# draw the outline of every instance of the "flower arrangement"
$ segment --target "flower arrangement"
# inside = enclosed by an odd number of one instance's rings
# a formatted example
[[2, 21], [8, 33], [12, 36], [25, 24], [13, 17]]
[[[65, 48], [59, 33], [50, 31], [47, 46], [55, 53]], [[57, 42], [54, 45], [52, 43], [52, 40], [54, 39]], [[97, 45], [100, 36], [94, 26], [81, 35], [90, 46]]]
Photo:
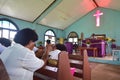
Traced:
[[106, 36], [105, 41], [110, 42], [111, 42], [112, 39], [110, 37], [107, 37]]
[[106, 40], [104, 41], [111, 42], [115, 42], [116, 40], [112, 38], [108, 37], [104, 39]]
[[91, 43], [89, 39], [87, 39], [86, 42], [86, 44], [90, 44]]
[[83, 40], [81, 39], [81, 38], [77, 40], [79, 41]]
[[42, 41], [38, 41], [37, 44], [37, 46], [41, 46], [43, 44]]
[[115, 42], [117, 40], [113, 39], [112, 38], [111, 42]]
[[90, 45], [91, 43], [89, 39], [87, 39], [86, 42], [86, 46], [89, 47], [90, 47]]

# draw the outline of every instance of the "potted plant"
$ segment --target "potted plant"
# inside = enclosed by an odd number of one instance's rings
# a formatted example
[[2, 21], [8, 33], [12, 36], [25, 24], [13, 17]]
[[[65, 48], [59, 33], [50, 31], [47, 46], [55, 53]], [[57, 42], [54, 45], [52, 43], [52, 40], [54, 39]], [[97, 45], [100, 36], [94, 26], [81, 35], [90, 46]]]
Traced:
[[90, 42], [89, 38], [87, 41], [86, 39], [86, 43], [87, 47], [90, 47], [91, 42]]
[[114, 39], [112, 39], [111, 42], [113, 43], [117, 40]]
[[42, 46], [43, 42], [42, 44], [42, 41], [38, 41], [37, 44], [37, 46]]

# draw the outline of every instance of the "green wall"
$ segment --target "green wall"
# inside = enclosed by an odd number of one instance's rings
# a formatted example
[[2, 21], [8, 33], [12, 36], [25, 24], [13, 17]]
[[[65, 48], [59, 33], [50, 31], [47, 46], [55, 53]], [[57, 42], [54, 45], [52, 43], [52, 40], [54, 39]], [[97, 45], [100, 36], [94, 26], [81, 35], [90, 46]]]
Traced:
[[[70, 26], [64, 30], [65, 36], [67, 39], [68, 34], [73, 31], [75, 31], [79, 36], [79, 38], [82, 31], [84, 34], [84, 38], [86, 38], [90, 37], [92, 33], [99, 34], [106, 34], [107, 37], [110, 37], [116, 39], [116, 44], [120, 46], [120, 36], [119, 38], [120, 34], [120, 11], [113, 10], [109, 9], [102, 8], [98, 8], [94, 10], [84, 16]], [[95, 14], [96, 10], [99, 10], [97, 9], [101, 10], [102, 13], [103, 11], [103, 15], [99, 18], [101, 18], [101, 23], [100, 27], [96, 27], [95, 24], [96, 26], [95, 21], [95, 17], [92, 15]], [[99, 62], [104, 63], [113, 64], [120, 65], [120, 61], [103, 60], [93, 58], [89, 58], [89, 61], [95, 62]], [[120, 59], [120, 55], [118, 55], [119, 57]]]
[[[85, 33], [84, 34], [85, 39], [86, 38], [91, 37], [89, 36], [93, 33], [98, 34], [106, 34], [107, 37], [115, 38], [116, 40], [117, 45], [120, 45], [120, 36], [119, 38], [120, 34], [120, 11], [113, 10], [109, 9], [102, 8], [98, 8], [94, 10], [89, 13], [81, 18], [70, 26], [64, 30], [65, 36], [66, 38], [70, 32], [73, 31], [77, 32], [80, 37], [81, 32]], [[101, 10], [102, 13], [103, 11], [103, 15], [99, 17], [101, 18], [100, 22], [101, 21], [100, 25], [101, 23], [100, 27], [96, 27], [95, 24], [96, 26], [95, 21], [95, 17], [92, 15], [95, 14], [96, 10], [99, 10], [97, 9]]]
[[[120, 36], [119, 38], [120, 33], [119, 29], [120, 25], [120, 11], [113, 10], [109, 9], [102, 8], [98, 8], [94, 10], [84, 16], [77, 21], [72, 24], [70, 25], [72, 26], [70, 26], [63, 31], [64, 30], [57, 29], [50, 27], [45, 26], [37, 24], [34, 24], [26, 21], [20, 20], [5, 16], [1, 15], [0, 14], [0, 18], [7, 18], [14, 22], [19, 28], [20, 29], [22, 29], [28, 27], [36, 30], [36, 31], [39, 36], [39, 40], [42, 40], [43, 42], [44, 38], [44, 34], [46, 30], [51, 29], [55, 32], [57, 38], [58, 38], [62, 37], [67, 38], [68, 34], [72, 31], [73, 31], [77, 32], [80, 37], [81, 32], [85, 33], [84, 34], [85, 39], [86, 38], [91, 37], [89, 36], [93, 33], [98, 34], [106, 34], [107, 37], [115, 38], [118, 41], [116, 42], [119, 46], [120, 44]], [[95, 24], [95, 16], [94, 18], [93, 13], [94, 15], [97, 9], [99, 9], [104, 13], [101, 17], [101, 23], [100, 27], [96, 27]]]
[[37, 24], [35, 24], [25, 21], [12, 18], [11, 17], [3, 16], [0, 15], [0, 18], [6, 18], [10, 20], [15, 23], [18, 27], [20, 29], [26, 28], [26, 27], [34, 29], [37, 33], [39, 37], [39, 40], [44, 42], [44, 33], [47, 31], [45, 30], [52, 29], [56, 35], [57, 38], [63, 37], [62, 34], [63, 36], [63, 31], [61, 30], [50, 27], [45, 26]]
[[[7, 18], [14, 22], [18, 27], [20, 29], [22, 29], [28, 27], [33, 29], [36, 30], [37, 34], [38, 34], [39, 38], [40, 41], [44, 41], [44, 32], [45, 34], [46, 30], [51, 29], [55, 32], [57, 38], [58, 38], [62, 37], [67, 38], [68, 34], [72, 31], [73, 31], [77, 32], [80, 37], [81, 32], [85, 33], [84, 34], [85, 39], [86, 38], [91, 37], [89, 36], [93, 33], [98, 34], [106, 34], [107, 37], [110, 37], [115, 39], [117, 40], [116, 44], [120, 46], [120, 36], [119, 38], [120, 34], [120, 11], [113, 10], [109, 9], [102, 8], [98, 8], [94, 10], [84, 16], [67, 28], [64, 31], [50, 27], [45, 26], [37, 24], [35, 24], [28, 22], [16, 19], [10, 17], [2, 16], [0, 14], [0, 18]], [[100, 27], [96, 27], [95, 24], [95, 17], [93, 17], [93, 13], [94, 15], [97, 9], [100, 9], [103, 13], [103, 15], [101, 17], [101, 23]], [[101, 62], [116, 64], [120, 64], [120, 60], [119, 62], [108, 61], [110, 62], [103, 61]], [[93, 59], [90, 58], [89, 60], [92, 61], [96, 61], [97, 63], [97, 60]], [[99, 60], [98, 60], [99, 62], [101, 61]]]

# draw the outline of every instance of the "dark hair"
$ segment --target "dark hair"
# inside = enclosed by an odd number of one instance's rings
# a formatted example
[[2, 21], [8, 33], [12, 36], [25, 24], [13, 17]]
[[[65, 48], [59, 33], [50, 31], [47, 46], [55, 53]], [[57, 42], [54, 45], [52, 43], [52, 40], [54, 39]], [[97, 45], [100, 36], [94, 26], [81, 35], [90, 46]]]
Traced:
[[49, 44], [51, 43], [51, 40], [48, 40], [46, 41], [48, 45]]
[[11, 40], [10, 40], [6, 38], [0, 38], [0, 43], [4, 46], [6, 47], [11, 46]]
[[61, 51], [67, 51], [66, 46], [63, 44], [56, 44], [56, 49], [60, 50]]
[[23, 29], [17, 32], [17, 33], [14, 38], [14, 40], [15, 42], [20, 44], [24, 46], [25, 46], [30, 43], [29, 42], [29, 41], [33, 41], [34, 42], [38, 40], [38, 36], [36, 32], [33, 30], [28, 28], [24, 28], [26, 29]]

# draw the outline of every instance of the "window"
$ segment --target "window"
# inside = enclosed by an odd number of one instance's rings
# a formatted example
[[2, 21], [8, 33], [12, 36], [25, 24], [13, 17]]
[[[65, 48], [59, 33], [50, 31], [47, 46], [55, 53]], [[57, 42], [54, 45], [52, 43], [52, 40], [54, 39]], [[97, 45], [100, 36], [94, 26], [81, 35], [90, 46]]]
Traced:
[[55, 40], [56, 38], [54, 32], [51, 30], [47, 30], [45, 33], [45, 47], [46, 45], [46, 40], [49, 40], [47, 39], [51, 40], [51, 44], [55, 44]]
[[0, 37], [3, 37], [11, 40], [12, 42], [15, 35], [18, 30], [17, 26], [11, 21], [7, 19], [2, 19], [4, 18], [0, 19]]
[[72, 42], [73, 44], [78, 43], [78, 36], [76, 32], [70, 32], [68, 36], [68, 42]]

